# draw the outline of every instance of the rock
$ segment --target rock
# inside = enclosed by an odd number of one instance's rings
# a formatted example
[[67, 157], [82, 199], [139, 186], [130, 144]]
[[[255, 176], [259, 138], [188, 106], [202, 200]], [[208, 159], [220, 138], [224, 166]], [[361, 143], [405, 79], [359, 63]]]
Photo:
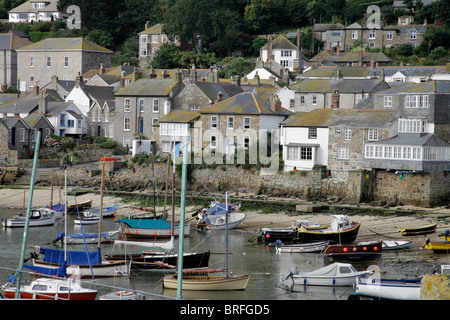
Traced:
[[436, 274], [432, 275], [426, 275], [422, 278], [420, 290], [420, 300], [450, 300], [450, 275], [446, 274]]

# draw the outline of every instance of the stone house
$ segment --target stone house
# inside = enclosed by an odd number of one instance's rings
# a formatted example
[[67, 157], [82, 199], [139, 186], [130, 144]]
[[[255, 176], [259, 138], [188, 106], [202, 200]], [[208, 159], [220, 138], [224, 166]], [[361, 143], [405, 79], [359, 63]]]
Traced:
[[[39, 87], [35, 85], [33, 93], [25, 94], [20, 95], [17, 99], [11, 100], [1, 105], [0, 106], [0, 118], [7, 117], [19, 117], [23, 118], [33, 112], [37, 111], [39, 102]], [[47, 100], [51, 98], [51, 96], [47, 96]]]
[[205, 79], [200, 80], [197, 75], [197, 71], [194, 66], [193, 66], [186, 78], [182, 89], [173, 99], [172, 109], [195, 111], [208, 106], [219, 101], [224, 100], [243, 92], [244, 90], [241, 85], [239, 78], [234, 77], [232, 82], [224, 82], [219, 80], [218, 70], [212, 69], [207, 73]]
[[328, 140], [329, 138], [327, 122], [332, 114], [337, 109], [317, 109], [304, 113], [296, 113], [291, 115], [280, 124], [280, 141], [283, 151], [284, 171], [311, 170], [317, 166], [322, 166], [327, 167], [328, 163]]
[[188, 137], [190, 142], [188, 149], [196, 151], [196, 156], [199, 156], [199, 138], [201, 133], [198, 126], [196, 126], [196, 121], [200, 118], [200, 114], [194, 111], [178, 110], [173, 110], [167, 114], [161, 117], [161, 118], [158, 122], [154, 124], [155, 132], [154, 130], [155, 149], [154, 149], [157, 154], [166, 155], [171, 154], [173, 158], [179, 156], [182, 144], [185, 137]]
[[2, 33], [0, 36], [0, 81], [1, 91], [3, 91], [7, 88], [17, 89], [17, 75], [18, 69], [17, 52], [16, 50], [28, 45], [32, 43], [32, 42], [13, 33]]
[[27, 124], [30, 129], [30, 137], [31, 147], [33, 150], [36, 140], [37, 132], [40, 131], [41, 133], [41, 139], [40, 143], [42, 145], [46, 137], [54, 133], [54, 128], [46, 115], [41, 113], [32, 113], [27, 116], [23, 119]]
[[164, 75], [160, 78], [142, 78], [122, 87], [115, 93], [114, 139], [124, 146], [131, 147], [134, 140], [153, 140], [154, 130], [153, 125], [164, 115], [169, 113], [172, 108], [173, 98], [183, 89], [182, 72], [177, 72], [174, 80]]
[[40, 0], [36, 1], [32, 0], [31, 1], [27, 1], [12, 9], [8, 12], [9, 16], [9, 23], [30, 23], [44, 21], [52, 21], [63, 18], [64, 14], [58, 11], [57, 5], [59, 0]]
[[8, 141], [8, 148], [11, 150], [18, 150], [18, 158], [29, 158], [31, 150], [31, 143], [30, 128], [27, 124], [22, 118], [18, 117], [3, 117], [0, 121], [3, 126], [8, 129], [8, 139], [5, 141]]
[[294, 83], [291, 87], [295, 92], [294, 112], [307, 112], [319, 108], [332, 108], [351, 109], [360, 101], [371, 94], [377, 91], [388, 88], [388, 85], [381, 79], [305, 79]]
[[56, 94], [55, 96], [62, 101], [66, 99], [69, 94], [76, 85], [76, 80], [62, 80], [60, 79], [56, 76], [52, 76], [51, 81], [44, 86], [40, 89], [38, 90], [48, 92], [52, 91]]
[[292, 113], [281, 107], [281, 103], [277, 97], [270, 102], [253, 93], [248, 92], [244, 92], [235, 96], [218, 102], [212, 105], [199, 110], [200, 115], [202, 138], [202, 150], [219, 158], [224, 155], [229, 159], [233, 159], [237, 150], [239, 158], [239, 149], [255, 151], [256, 144], [260, 139], [265, 138], [266, 133], [275, 130], [278, 132], [280, 123]]
[[18, 72], [19, 90], [22, 92], [30, 92], [37, 83], [41, 87], [50, 82], [52, 77], [56, 75], [59, 79], [68, 80], [75, 80], [76, 77], [102, 64], [106, 67], [111, 67], [111, 57], [113, 52], [90, 41], [83, 38], [48, 38], [43, 40], [21, 48], [17, 50], [18, 56]]

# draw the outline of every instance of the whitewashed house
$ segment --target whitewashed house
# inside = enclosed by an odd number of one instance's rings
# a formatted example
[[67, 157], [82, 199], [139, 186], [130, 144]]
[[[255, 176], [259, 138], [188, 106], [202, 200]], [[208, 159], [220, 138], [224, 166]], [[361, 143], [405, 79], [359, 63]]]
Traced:
[[12, 9], [8, 12], [9, 16], [9, 23], [28, 23], [44, 21], [48, 21], [48, 22], [63, 18], [63, 17], [68, 15], [63, 13], [59, 12], [57, 6], [59, 0], [30, 0], [32, 1], [27, 1]]
[[280, 143], [283, 149], [284, 171], [311, 170], [316, 166], [328, 166], [328, 150], [329, 130], [326, 124], [334, 109], [317, 109], [304, 113], [297, 113], [290, 116], [280, 124]]

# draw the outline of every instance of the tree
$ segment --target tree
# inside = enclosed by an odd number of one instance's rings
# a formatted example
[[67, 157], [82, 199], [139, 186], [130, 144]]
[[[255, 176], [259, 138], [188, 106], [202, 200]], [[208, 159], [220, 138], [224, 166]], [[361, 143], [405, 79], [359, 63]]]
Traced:
[[154, 56], [150, 64], [153, 68], [168, 69], [177, 68], [179, 67], [178, 60], [178, 55], [180, 51], [179, 47], [175, 45], [170, 43], [166, 43], [161, 46]]
[[224, 63], [224, 67], [225, 68], [220, 71], [220, 77], [225, 78], [229, 78], [234, 75], [244, 76], [253, 70], [255, 66], [253, 62], [247, 59], [240, 57], [237, 58], [227, 59], [230, 62], [222, 62], [223, 65]]

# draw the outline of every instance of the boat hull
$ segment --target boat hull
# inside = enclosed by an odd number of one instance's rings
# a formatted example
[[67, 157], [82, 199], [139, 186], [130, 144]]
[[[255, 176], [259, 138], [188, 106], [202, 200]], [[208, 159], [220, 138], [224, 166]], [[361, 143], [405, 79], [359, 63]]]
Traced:
[[450, 251], [450, 242], [430, 242], [424, 245], [425, 250], [426, 249], [431, 250], [435, 253], [449, 253]]
[[[159, 238], [170, 238], [172, 235], [172, 228], [157, 229], [159, 228], [135, 228], [128, 226], [124, 226], [124, 227], [121, 233], [121, 238], [134, 239]], [[190, 225], [186, 225], [184, 229], [184, 236], [188, 238], [190, 231]], [[174, 231], [174, 236], [178, 238], [180, 230], [179, 226], [175, 226]]]
[[[87, 236], [83, 238], [82, 236], [77, 237], [73, 237], [69, 236], [63, 238], [63, 243], [64, 241], [68, 244], [84, 244], [85, 242], [89, 244], [93, 244], [98, 243], [98, 235], [92, 236]], [[106, 232], [105, 236], [104, 234], [103, 236], [103, 232], [100, 240], [103, 244], [103, 242], [107, 242], [115, 240], [115, 237], [116, 239], [119, 232], [118, 230], [116, 231], [110, 232]]]
[[375, 282], [369, 281], [358, 281], [356, 288], [355, 294], [360, 296], [369, 297], [376, 299], [391, 300], [419, 300], [420, 292], [420, 280], [406, 280], [384, 279], [380, 279]]
[[353, 261], [372, 260], [376, 260], [381, 258], [382, 254], [382, 241], [365, 245], [330, 245], [325, 248], [324, 253], [330, 260], [335, 261]]
[[[182, 283], [182, 290], [208, 291], [236, 290], [245, 290], [247, 286], [250, 277], [248, 274], [243, 276], [231, 276], [227, 277], [223, 276], [183, 276]], [[170, 276], [165, 276], [163, 279], [163, 284], [164, 288], [169, 289], [177, 289], [178, 280], [176, 275], [172, 275]]]
[[[73, 301], [82, 300], [95, 300], [96, 296], [97, 296], [97, 292], [87, 293], [69, 293], [71, 294], [63, 293], [50, 293], [44, 292], [40, 293], [39, 291], [29, 291], [31, 292], [24, 291], [20, 291], [20, 299], [26, 299], [49, 300], [69, 300]], [[11, 290], [2, 292], [6, 298], [15, 299], [15, 289]]]
[[[110, 262], [127, 261], [131, 262], [131, 269], [140, 269], [160, 271], [175, 271], [178, 261], [178, 254], [133, 254], [129, 255], [119, 254], [113, 255], [106, 255], [105, 259]], [[207, 268], [209, 264], [210, 252], [205, 252], [185, 253], [183, 256], [183, 269], [196, 269]]]
[[432, 223], [434, 224], [431, 224], [419, 227], [413, 228], [399, 228], [398, 231], [402, 233], [403, 236], [418, 235], [433, 233], [436, 231], [437, 223]]
[[301, 253], [318, 252], [322, 252], [324, 249], [329, 243], [328, 241], [320, 241], [322, 242], [317, 242], [301, 244], [285, 245], [275, 245], [276, 251], [276, 252], [283, 253]]
[[293, 280], [294, 284], [304, 285], [319, 286], [351, 286], [357, 283], [357, 278], [363, 275], [363, 273], [359, 273], [361, 274], [357, 274], [346, 276], [335, 277], [321, 276], [305, 276], [297, 275], [293, 276]]
[[239, 227], [239, 226], [243, 221], [246, 217], [246, 214], [242, 212], [235, 212], [229, 213], [228, 222], [228, 226], [225, 222], [225, 214], [211, 215], [207, 215], [207, 222], [204, 220], [202, 215], [200, 215], [201, 219], [198, 225], [199, 227], [204, 228], [215, 230], [225, 230], [226, 226], [230, 229], [234, 229]]
[[[120, 262], [115, 263], [111, 262], [94, 265], [91, 266], [87, 265], [68, 265], [66, 269], [67, 276], [76, 275], [82, 278], [92, 278], [93, 275], [95, 278], [104, 277], [114, 277], [125, 276], [129, 275], [130, 263]], [[33, 259], [33, 266], [36, 266], [54, 269], [61, 267], [61, 265], [54, 263], [50, 263]]]
[[[5, 228], [21, 228], [25, 227], [25, 219], [2, 219], [2, 223]], [[51, 218], [45, 219], [30, 221], [28, 226], [31, 227], [36, 227], [51, 226], [55, 224], [55, 219], [56, 219], [53, 215]]]
[[323, 229], [318, 230], [301, 228], [298, 233], [298, 240], [304, 243], [319, 241], [329, 241], [332, 243], [340, 243], [344, 244], [351, 243], [355, 241], [359, 231], [360, 223], [355, 223], [350, 227], [341, 231], [330, 231]]

